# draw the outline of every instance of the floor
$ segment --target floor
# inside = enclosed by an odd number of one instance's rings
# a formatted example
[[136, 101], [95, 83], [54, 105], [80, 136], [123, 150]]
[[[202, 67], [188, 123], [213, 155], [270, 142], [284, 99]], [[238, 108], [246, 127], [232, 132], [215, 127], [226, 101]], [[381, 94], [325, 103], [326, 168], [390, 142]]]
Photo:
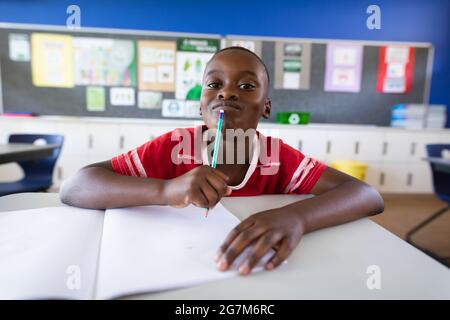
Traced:
[[[371, 219], [398, 236], [404, 239], [407, 232], [421, 222], [440, 209], [447, 205], [432, 195], [403, 195], [387, 194], [383, 196], [385, 203], [385, 210], [383, 213], [373, 217]], [[413, 241], [419, 246], [432, 251], [442, 257], [450, 257], [450, 210], [449, 210], [424, 228], [416, 233], [413, 237]], [[445, 261], [450, 262], [450, 258]]]

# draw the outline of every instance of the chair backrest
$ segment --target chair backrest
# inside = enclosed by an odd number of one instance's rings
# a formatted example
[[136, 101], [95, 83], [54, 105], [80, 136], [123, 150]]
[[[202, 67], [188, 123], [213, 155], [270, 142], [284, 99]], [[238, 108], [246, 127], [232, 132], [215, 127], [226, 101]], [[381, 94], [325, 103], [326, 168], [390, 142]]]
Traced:
[[[438, 169], [436, 164], [430, 163], [432, 171], [433, 180], [433, 184], [434, 190], [437, 196], [443, 201], [450, 202], [450, 171], [446, 171]], [[430, 144], [426, 146], [427, 153], [429, 157], [442, 157], [442, 150], [450, 150], [450, 144]]]
[[54, 150], [51, 156], [34, 160], [21, 161], [17, 163], [22, 167], [25, 174], [25, 179], [37, 178], [48, 182], [48, 186], [52, 184], [53, 172], [56, 162], [60, 154], [63, 145], [64, 137], [61, 135], [33, 134], [11, 134], [9, 137], [9, 143], [34, 143], [38, 140], [42, 140], [45, 141], [45, 144], [55, 144], [59, 146]]

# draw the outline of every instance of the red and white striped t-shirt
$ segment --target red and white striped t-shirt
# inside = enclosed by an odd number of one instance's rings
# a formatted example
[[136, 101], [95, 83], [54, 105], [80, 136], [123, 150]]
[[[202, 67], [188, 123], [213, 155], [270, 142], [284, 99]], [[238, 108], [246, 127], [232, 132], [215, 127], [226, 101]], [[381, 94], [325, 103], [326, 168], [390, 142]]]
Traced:
[[[326, 166], [320, 162], [304, 155], [299, 151], [286, 144], [280, 139], [265, 136], [258, 132], [253, 142], [254, 146], [251, 159], [251, 163], [243, 180], [239, 185], [231, 186], [232, 192], [231, 196], [249, 196], [265, 194], [308, 194], [320, 177]], [[199, 126], [194, 128], [179, 128], [164, 134], [132, 150], [112, 158], [111, 163], [115, 172], [123, 175], [163, 179], [171, 179], [182, 175], [195, 168], [204, 164], [209, 165], [207, 146], [200, 137], [207, 126]], [[186, 145], [179, 142], [190, 140]], [[278, 148], [272, 149], [273, 145]]]

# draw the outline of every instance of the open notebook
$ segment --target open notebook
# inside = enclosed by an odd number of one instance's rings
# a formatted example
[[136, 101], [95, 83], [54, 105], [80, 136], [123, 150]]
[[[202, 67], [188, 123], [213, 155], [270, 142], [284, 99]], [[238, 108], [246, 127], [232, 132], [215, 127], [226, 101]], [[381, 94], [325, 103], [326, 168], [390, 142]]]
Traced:
[[[139, 293], [165, 290], [195, 285], [237, 275], [237, 265], [249, 251], [243, 253], [230, 271], [218, 272], [213, 258], [215, 253], [228, 233], [240, 221], [219, 204], [205, 217], [205, 210], [192, 206], [181, 209], [177, 209], [165, 206], [152, 206], [115, 209], [103, 211], [82, 209], [70, 207], [56, 207], [0, 213], [0, 299], [106, 299]], [[262, 265], [271, 255], [266, 255], [255, 271], [262, 270]]]

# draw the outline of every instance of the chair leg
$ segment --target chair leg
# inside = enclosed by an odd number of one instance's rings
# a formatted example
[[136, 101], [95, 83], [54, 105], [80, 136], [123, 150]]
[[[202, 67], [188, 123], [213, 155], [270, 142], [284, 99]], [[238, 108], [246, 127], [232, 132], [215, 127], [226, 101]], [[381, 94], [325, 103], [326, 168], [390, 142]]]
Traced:
[[428, 218], [412, 229], [406, 234], [406, 241], [411, 244], [413, 244], [412, 240], [412, 236], [431, 222], [436, 219], [448, 210], [450, 209], [450, 205], [446, 207], [433, 214], [432, 216]]
[[436, 260], [440, 262], [448, 267], [450, 267], [449, 261], [448, 263], [445, 258], [441, 257], [429, 250], [424, 249], [415, 244], [412, 240], [412, 236], [427, 225], [450, 209], [450, 205], [438, 211], [415, 227], [409, 231], [406, 235], [406, 241], [410, 244], [417, 248]]

